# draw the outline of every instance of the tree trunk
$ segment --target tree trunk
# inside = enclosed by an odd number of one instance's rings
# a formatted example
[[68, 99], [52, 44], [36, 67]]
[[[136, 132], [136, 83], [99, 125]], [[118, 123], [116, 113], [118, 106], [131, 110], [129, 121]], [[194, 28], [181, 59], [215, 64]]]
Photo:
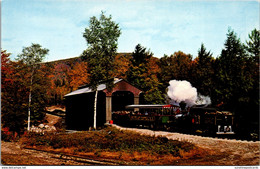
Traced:
[[31, 103], [32, 95], [31, 97], [32, 90], [33, 80], [34, 68], [33, 68], [31, 77], [30, 82], [30, 87], [29, 96], [28, 111], [28, 122], [27, 131], [30, 131], [30, 118], [31, 114], [30, 116], [31, 112]]
[[31, 103], [31, 99], [32, 85], [32, 76], [31, 79], [31, 84], [29, 93], [29, 97], [28, 110], [28, 123], [27, 130], [30, 131], [30, 113]]
[[28, 123], [27, 130], [30, 131], [30, 113], [31, 99], [31, 90], [30, 88], [29, 98], [28, 111]]
[[96, 89], [95, 97], [94, 104], [94, 121], [93, 128], [96, 129], [96, 117], [97, 111], [96, 113], [97, 105], [97, 100], [98, 90]]

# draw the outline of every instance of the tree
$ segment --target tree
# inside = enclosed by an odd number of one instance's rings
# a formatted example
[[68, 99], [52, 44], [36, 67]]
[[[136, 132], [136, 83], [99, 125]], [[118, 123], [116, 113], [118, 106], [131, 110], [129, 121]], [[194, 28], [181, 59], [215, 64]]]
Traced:
[[253, 88], [253, 77], [251, 74], [250, 67], [253, 65], [248, 64], [248, 57], [246, 53], [245, 46], [236, 35], [233, 30], [229, 29], [227, 35], [227, 40], [225, 41], [224, 48], [221, 53], [220, 57], [216, 59], [216, 67], [215, 92], [215, 102], [217, 103], [223, 102], [223, 108], [231, 111], [235, 113], [235, 117], [239, 125], [238, 129], [241, 130], [236, 132], [249, 133], [249, 126], [251, 122], [252, 118], [252, 113], [250, 110], [250, 92]]
[[89, 75], [87, 71], [87, 62], [83, 62], [84, 61], [80, 62], [77, 62], [68, 73], [69, 79], [69, 86], [71, 90], [75, 90], [76, 89], [80, 86], [85, 84], [88, 83], [88, 79]]
[[51, 84], [53, 91], [52, 89], [52, 94], [54, 97], [54, 102], [56, 105], [64, 103], [63, 102], [63, 96], [67, 93], [71, 92], [69, 85], [70, 85], [69, 80], [69, 75], [68, 75], [71, 70], [71, 67], [67, 64], [63, 62], [62, 62], [54, 64], [53, 73], [50, 78], [52, 85]]
[[159, 62], [160, 72], [158, 74], [158, 78], [161, 84], [162, 83], [161, 87], [160, 85], [160, 90], [165, 92], [166, 94], [166, 88], [168, 87], [169, 83], [169, 81], [175, 79], [173, 78], [172, 67], [172, 58], [166, 55], [165, 55], [161, 58], [160, 58]]
[[159, 74], [159, 78], [161, 83], [163, 84], [161, 90], [166, 90], [169, 84], [169, 81], [174, 79], [179, 80], [186, 80], [190, 81], [191, 79], [191, 71], [192, 57], [190, 54], [186, 54], [181, 51], [177, 51], [179, 52], [175, 52], [170, 56], [165, 55], [165, 56], [161, 58], [159, 63], [161, 70], [161, 71]]
[[221, 53], [220, 57], [216, 59], [217, 65], [217, 86], [216, 90], [217, 98], [220, 99], [219, 102], [222, 101], [226, 104], [226, 108], [235, 108], [239, 101], [247, 100], [249, 98], [243, 97], [242, 93], [247, 92], [251, 87], [251, 79], [249, 75], [249, 72], [245, 71], [247, 57], [246, 56], [245, 46], [241, 42], [240, 40], [234, 32], [235, 31], [228, 29], [227, 39], [224, 45], [224, 48]]
[[12, 69], [11, 62], [9, 57], [11, 54], [12, 53], [7, 53], [7, 51], [5, 50], [1, 50], [1, 87], [2, 91], [10, 85], [12, 84], [13, 80], [9, 76], [12, 72], [13, 70]]
[[[27, 104], [28, 92], [24, 82], [23, 79], [26, 78], [27, 71], [23, 70], [24, 65], [20, 62], [13, 62], [9, 61], [8, 65], [3, 66], [7, 69], [12, 70], [10, 71], [2, 71], [2, 80], [1, 101], [1, 119], [3, 127], [8, 127], [10, 131], [15, 132], [19, 134], [22, 132], [26, 124], [25, 122], [26, 118], [26, 112], [28, 107], [26, 107]], [[2, 64], [5, 59], [9, 60], [8, 56], [7, 58], [3, 59]], [[5, 81], [5, 79], [10, 79], [12, 80]], [[1, 58], [3, 58], [3, 53], [2, 52]]]
[[249, 72], [253, 82], [252, 83], [252, 90], [249, 91], [249, 98], [250, 98], [248, 106], [248, 111], [252, 112], [250, 118], [251, 116], [251, 121], [255, 123], [255, 126], [252, 127], [255, 129], [253, 129], [255, 133], [258, 133], [259, 129], [259, 67], [260, 47], [260, 31], [256, 29], [253, 29], [249, 35], [249, 39], [250, 40], [246, 41], [247, 46], [246, 47], [248, 54], [247, 64], [248, 66], [246, 67]]
[[130, 65], [128, 71], [126, 72], [127, 76], [127, 80], [133, 85], [139, 88], [139, 89], [146, 90], [145, 78], [146, 74], [148, 71], [148, 67], [147, 63], [148, 63], [150, 58], [152, 57], [152, 53], [148, 51], [146, 51], [146, 48], [141, 46], [139, 43], [137, 46], [136, 44], [135, 50], [132, 54], [132, 58], [130, 60]]
[[155, 58], [156, 57], [151, 57], [148, 62], [147, 65], [148, 70], [146, 74], [145, 72], [145, 86], [146, 84], [145, 90], [146, 88], [144, 98], [146, 103], [151, 104], [160, 104], [165, 103], [165, 97], [161, 90], [160, 91], [160, 86], [162, 86], [158, 78], [158, 75], [160, 71], [160, 69], [158, 65], [159, 59]]
[[127, 78], [128, 81], [135, 86], [144, 91], [144, 101], [142, 102], [149, 103], [162, 103], [164, 99], [163, 98], [161, 91], [159, 90], [159, 86], [160, 84], [157, 75], [159, 71], [159, 67], [157, 63], [157, 59], [156, 61], [152, 56], [153, 55], [149, 50], [147, 51], [145, 47], [143, 47], [139, 44], [135, 47], [135, 51], [133, 52], [128, 71], [126, 72]]
[[129, 68], [131, 55], [130, 53], [120, 53], [116, 55], [115, 60], [115, 70], [113, 76], [114, 77], [125, 79], [126, 79], [126, 73]]
[[135, 51], [133, 52], [131, 61], [133, 65], [147, 64], [148, 63], [150, 58], [151, 58], [153, 54], [148, 50], [147, 52], [147, 49], [144, 47], [140, 45], [142, 44], [137, 44], [135, 48]]
[[25, 64], [29, 69], [29, 71], [31, 74], [29, 78], [30, 78], [29, 91], [28, 110], [28, 125], [27, 129], [29, 132], [30, 128], [31, 107], [33, 87], [34, 84], [37, 85], [37, 83], [34, 83], [34, 76], [37, 69], [39, 69], [39, 63], [41, 63], [47, 54], [48, 54], [49, 50], [45, 48], [41, 48], [41, 45], [32, 43], [32, 45], [28, 47], [23, 48], [22, 53], [23, 54], [18, 55], [17, 60], [18, 60]]
[[246, 41], [247, 45], [247, 48], [246, 48], [249, 53], [249, 55], [253, 58], [255, 62], [259, 62], [260, 52], [260, 30], [254, 29], [251, 33], [250, 35], [249, 33], [249, 41]]
[[87, 61], [88, 65], [89, 79], [90, 86], [95, 93], [94, 110], [94, 123], [93, 127], [96, 128], [96, 116], [97, 94], [98, 94], [97, 87], [101, 81], [105, 80], [106, 85], [108, 90], [112, 90], [113, 86], [113, 81], [111, 80], [114, 69], [114, 62], [118, 44], [118, 39], [121, 33], [120, 29], [118, 24], [113, 21], [111, 15], [108, 17], [105, 16], [103, 11], [98, 19], [94, 16], [90, 18], [89, 27], [85, 29], [83, 36], [86, 40], [88, 45], [88, 49], [83, 52], [82, 57], [83, 60]]
[[171, 56], [172, 58], [172, 62], [173, 62], [172, 66], [172, 70], [174, 78], [174, 79], [181, 80], [190, 80], [190, 71], [192, 59], [192, 56], [190, 54], [186, 54], [180, 51], [177, 52], [176, 52]]
[[201, 48], [198, 51], [198, 57], [194, 60], [196, 60], [195, 64], [192, 69], [195, 72], [191, 73], [193, 74], [192, 78], [193, 78], [192, 82], [193, 84], [198, 90], [200, 94], [208, 96], [211, 96], [212, 92], [213, 87], [214, 88], [213, 84], [214, 78], [214, 58], [212, 57], [212, 53], [209, 51], [207, 52], [205, 47], [204, 44], [201, 44]]

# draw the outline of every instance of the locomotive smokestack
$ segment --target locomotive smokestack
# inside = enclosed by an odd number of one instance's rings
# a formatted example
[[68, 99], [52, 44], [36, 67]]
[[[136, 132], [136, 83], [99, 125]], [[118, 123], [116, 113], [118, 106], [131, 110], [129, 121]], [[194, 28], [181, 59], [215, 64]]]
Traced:
[[187, 104], [183, 101], [182, 101], [179, 103], [181, 110], [185, 110]]

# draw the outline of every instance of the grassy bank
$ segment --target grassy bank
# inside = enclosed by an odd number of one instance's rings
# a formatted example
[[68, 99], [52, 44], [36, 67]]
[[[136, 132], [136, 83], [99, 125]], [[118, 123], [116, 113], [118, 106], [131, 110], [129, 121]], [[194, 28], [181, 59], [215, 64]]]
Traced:
[[32, 133], [29, 134], [22, 139], [21, 138], [22, 143], [29, 147], [42, 147], [48, 148], [53, 150], [57, 150], [71, 153], [76, 154], [91, 154], [95, 156], [103, 157], [108, 155], [108, 153], [118, 159], [127, 160], [140, 160], [154, 162], [159, 159], [164, 159], [167, 157], [168, 161], [179, 159], [188, 154], [194, 154], [197, 150], [194, 144], [187, 142], [180, 141], [174, 140], [169, 140], [165, 137], [157, 137], [141, 135], [137, 133], [128, 131], [121, 131], [112, 127], [108, 127], [102, 130], [94, 131], [88, 131], [66, 134], [67, 133], [59, 134], [51, 133], [43, 135]]

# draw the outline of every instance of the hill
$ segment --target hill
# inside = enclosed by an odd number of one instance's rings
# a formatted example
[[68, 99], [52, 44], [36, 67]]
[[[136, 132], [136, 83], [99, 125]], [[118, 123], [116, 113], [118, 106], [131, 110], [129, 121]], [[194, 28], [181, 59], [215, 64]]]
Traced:
[[[82, 60], [80, 56], [76, 57], [75, 57], [64, 59], [56, 60], [47, 62], [43, 62], [43, 64], [49, 65], [53, 65], [61, 63], [69, 65], [73, 65], [78, 62], [82, 62]], [[118, 53], [116, 56], [117, 60], [118, 59], [121, 57], [125, 57], [129, 59], [131, 57], [132, 53]]]
[[[41, 65], [45, 68], [43, 69], [42, 69], [48, 77], [50, 81], [50, 85], [48, 93], [49, 103], [49, 105], [62, 105], [63, 103], [63, 96], [72, 91], [77, 89], [80, 86], [88, 83], [88, 78], [89, 74], [87, 71], [87, 63], [83, 61], [80, 57], [74, 57], [73, 58], [63, 59], [54, 61], [46, 62], [45, 62]], [[126, 74], [125, 74], [128, 69], [129, 65], [129, 61], [132, 55], [132, 53], [118, 53], [115, 58], [115, 72], [113, 72], [113, 76], [115, 77], [122, 78], [126, 78]]]

